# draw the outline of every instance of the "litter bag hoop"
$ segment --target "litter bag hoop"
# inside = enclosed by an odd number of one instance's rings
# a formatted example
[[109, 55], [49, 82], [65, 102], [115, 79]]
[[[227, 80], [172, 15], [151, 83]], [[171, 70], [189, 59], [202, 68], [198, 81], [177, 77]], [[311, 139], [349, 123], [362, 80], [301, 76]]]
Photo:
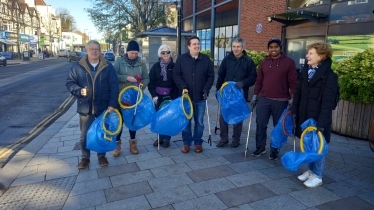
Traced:
[[[300, 147], [302, 152], [304, 152], [304, 145], [303, 141], [304, 139], [304, 135], [308, 132], [310, 132], [316, 130], [317, 132], [317, 128], [314, 126], [310, 126], [306, 128], [302, 133], [300, 140]], [[318, 154], [321, 154], [324, 147], [324, 140], [321, 132], [319, 131], [318, 130], [318, 135], [320, 142], [320, 147], [318, 151]]]
[[220, 90], [220, 95], [222, 98], [222, 91], [225, 86], [228, 85], [228, 82], [224, 82], [221, 87]]
[[[184, 114], [188, 120], [192, 118], [193, 112], [193, 106], [190, 98], [188, 94], [183, 94], [181, 98], [182, 108]], [[191, 108], [190, 109], [190, 113], [188, 116], [185, 110], [184, 103], [184, 98], [186, 98], [187, 99], [189, 103]]]
[[[121, 115], [117, 109], [114, 109], [114, 112], [118, 115], [119, 119], [119, 123], [117, 127], [117, 130], [113, 132], [109, 131], [105, 126], [104, 120], [103, 120], [102, 125], [103, 129], [105, 133], [104, 138], [110, 141], [112, 140], [111, 138], [107, 138], [106, 135], [107, 134], [111, 135], [111, 136], [115, 135], [119, 133], [122, 127], [122, 119]], [[104, 119], [105, 119], [107, 114], [109, 113], [107, 109], [104, 113], [103, 119]]]
[[292, 136], [287, 132], [287, 131], [285, 127], [285, 123], [287, 116], [291, 114], [291, 111], [287, 111], [282, 120], [282, 127], [284, 134], [288, 137]]
[[[123, 89], [120, 93], [118, 98], [118, 102], [121, 108], [125, 109], [129, 109], [133, 108], [139, 104], [143, 98], [143, 94], [141, 90], [138, 86], [135, 86], [131, 85], [133, 86], [128, 86]], [[139, 91], [139, 98], [134, 105], [130, 106], [124, 106], [121, 102], [121, 97], [124, 92], [129, 89], [131, 89], [131, 88], [136, 90]]]

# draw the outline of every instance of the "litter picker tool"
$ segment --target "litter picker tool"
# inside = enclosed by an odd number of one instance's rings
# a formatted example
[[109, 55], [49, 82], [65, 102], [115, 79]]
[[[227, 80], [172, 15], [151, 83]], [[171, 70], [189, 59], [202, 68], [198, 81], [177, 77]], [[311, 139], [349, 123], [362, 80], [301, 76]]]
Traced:
[[247, 136], [246, 142], [245, 153], [245, 157], [247, 157], [248, 147], [249, 135], [251, 123], [252, 122], [253, 110], [256, 105], [255, 103], [252, 107], [251, 105], [251, 111], [249, 121]]
[[219, 118], [220, 106], [221, 106], [219, 102], [218, 101], [217, 114], [216, 123], [215, 130], [215, 134], [217, 134], [217, 130], [219, 130], [221, 129], [217, 127], [217, 125]]
[[[139, 73], [136, 77], [138, 85], [138, 91], [136, 101], [137, 102], [139, 98], [139, 96], [141, 89], [142, 86], [141, 79], [142, 78], [140, 74]], [[134, 114], [132, 120], [132, 125], [134, 125], [134, 123], [136, 116], [137, 107], [138, 103], [136, 103]]]
[[208, 141], [208, 145], [209, 143], [211, 147], [212, 145], [211, 132], [210, 127], [210, 123], [209, 112], [207, 100], [206, 101], [206, 110], [208, 121], [209, 136]]

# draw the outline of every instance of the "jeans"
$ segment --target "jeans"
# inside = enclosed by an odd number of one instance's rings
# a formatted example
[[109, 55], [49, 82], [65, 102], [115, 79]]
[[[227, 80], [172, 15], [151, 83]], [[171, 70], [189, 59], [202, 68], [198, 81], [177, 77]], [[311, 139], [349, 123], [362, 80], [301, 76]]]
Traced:
[[192, 119], [191, 119], [186, 127], [182, 132], [182, 138], [185, 146], [191, 146], [193, 140], [195, 146], [198, 145], [202, 145], [203, 141], [202, 138], [204, 129], [204, 125], [203, 121], [205, 112], [206, 105], [206, 101], [202, 99], [202, 101], [193, 102], [193, 108], [194, 114], [193, 112], [194, 126], [194, 134], [192, 137], [191, 124]]
[[275, 127], [283, 112], [287, 107], [288, 103], [288, 101], [282, 101], [274, 100], [264, 97], [260, 97], [260, 98], [257, 105], [256, 112], [257, 116], [256, 117], [256, 146], [257, 148], [261, 146], [266, 146], [267, 132], [267, 126], [269, 122], [270, 115], [272, 116], [273, 120], [273, 126]]
[[[92, 123], [94, 122], [95, 118], [95, 116], [93, 115], [87, 114], [89, 115], [79, 115], [80, 117], [80, 129], [81, 133], [80, 140], [80, 145], [82, 153], [82, 158], [85, 158], [90, 159], [90, 150], [86, 149], [86, 137], [87, 131]], [[106, 153], [97, 153], [98, 158], [99, 157], [103, 156], [104, 158]]]
[[325, 156], [323, 156], [320, 160], [313, 162], [309, 163], [308, 166], [309, 171], [313, 172], [314, 175], [319, 178], [322, 179], [324, 171], [325, 160]]
[[[227, 123], [224, 120], [222, 116], [222, 113], [220, 113], [219, 121], [220, 123], [220, 140], [224, 142], [228, 142], [228, 131], [229, 127]], [[234, 142], [238, 142], [240, 141], [241, 131], [242, 133], [243, 122], [239, 122], [241, 123], [235, 124], [233, 126], [233, 132], [232, 141]]]

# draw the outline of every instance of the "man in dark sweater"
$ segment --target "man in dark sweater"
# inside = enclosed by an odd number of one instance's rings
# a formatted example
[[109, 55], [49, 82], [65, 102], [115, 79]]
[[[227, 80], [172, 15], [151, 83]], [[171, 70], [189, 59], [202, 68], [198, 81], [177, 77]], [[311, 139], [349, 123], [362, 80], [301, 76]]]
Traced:
[[194, 141], [195, 148], [195, 152], [200, 153], [203, 151], [202, 144], [203, 142], [202, 137], [204, 129], [204, 125], [203, 121], [206, 105], [206, 101], [214, 81], [214, 75], [213, 64], [208, 56], [200, 53], [200, 41], [198, 37], [194, 36], [187, 39], [187, 44], [189, 52], [181, 55], [177, 59], [176, 63], [173, 70], [173, 78], [175, 83], [180, 90], [180, 92], [188, 93], [193, 103], [193, 118], [195, 123], [194, 128], [194, 133], [192, 136], [191, 125], [191, 119], [182, 133], [182, 137], [184, 144], [182, 148], [183, 153], [189, 153], [192, 141]]
[[[256, 67], [253, 61], [247, 54], [244, 48], [245, 43], [243, 39], [239, 38], [235, 38], [232, 43], [232, 52], [228, 53], [230, 54], [224, 58], [218, 72], [218, 77], [216, 87], [218, 92], [224, 82], [230, 81], [234, 81], [237, 88], [243, 90], [245, 100], [248, 95], [248, 88], [254, 85], [257, 76]], [[228, 124], [224, 120], [221, 113], [219, 118], [220, 126], [220, 140], [216, 146], [219, 147], [224, 147], [224, 145], [228, 143]], [[231, 148], [235, 148], [239, 146], [240, 138], [242, 130], [243, 122], [233, 125], [233, 131], [232, 142], [230, 145]]]
[[[274, 128], [286, 107], [292, 104], [293, 95], [295, 91], [297, 83], [296, 63], [281, 52], [282, 45], [280, 40], [276, 38], [273, 38], [268, 41], [268, 48], [269, 54], [261, 63], [258, 70], [258, 75], [255, 86], [254, 95], [251, 101], [252, 106], [257, 103], [257, 95], [261, 93], [260, 99], [258, 100], [256, 122], [256, 150], [251, 154], [256, 157], [266, 153], [265, 149], [267, 136], [267, 126], [270, 116], [272, 116]], [[273, 160], [278, 160], [279, 149], [271, 148], [270, 159]]]

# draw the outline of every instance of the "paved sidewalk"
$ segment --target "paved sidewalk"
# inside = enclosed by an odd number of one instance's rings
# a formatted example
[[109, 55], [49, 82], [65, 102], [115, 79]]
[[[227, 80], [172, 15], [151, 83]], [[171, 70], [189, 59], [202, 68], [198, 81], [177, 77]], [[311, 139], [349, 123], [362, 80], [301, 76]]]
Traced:
[[56, 57], [44, 58], [46, 59], [42, 60], [37, 57], [31, 57], [29, 61], [24, 61], [21, 59], [20, 61], [19, 59], [7, 60], [7, 65], [13, 65], [28, 64], [36, 62], [45, 61], [55, 59], [65, 59], [67, 58], [61, 57], [62, 58]]
[[[181, 135], [173, 137], [170, 148], [158, 150], [152, 144], [157, 136], [146, 127], [137, 132], [140, 153], [136, 155], [130, 154], [128, 143], [129, 134], [124, 128], [123, 149], [120, 157], [115, 158], [108, 152], [109, 167], [100, 168], [95, 154], [93, 152], [89, 168], [80, 171], [76, 168], [81, 154], [78, 144], [79, 134], [79, 118], [76, 112], [76, 103], [63, 116], [19, 152], [0, 172], [0, 209], [85, 209], [89, 210], [114, 209], [219, 209], [358, 209], [374, 209], [374, 155], [369, 149], [366, 141], [349, 138], [333, 134], [326, 161], [325, 175], [323, 179], [324, 184], [316, 188], [307, 188], [295, 177], [306, 170], [306, 165], [296, 172], [287, 171], [279, 161], [268, 160], [269, 146], [266, 154], [256, 159], [250, 155], [254, 149], [255, 119], [252, 123], [250, 133], [249, 156], [245, 159], [244, 152], [248, 124], [248, 120], [245, 121], [240, 146], [236, 149], [215, 147], [215, 143], [211, 147], [204, 143], [204, 151], [198, 155], [193, 149], [187, 155], [181, 152]], [[217, 100], [213, 97], [208, 100], [212, 137], [214, 142], [219, 141], [219, 135], [215, 135]], [[293, 142], [291, 138], [282, 150], [281, 154], [293, 149]], [[208, 124], [205, 116], [205, 125], [204, 140], [208, 138]], [[268, 126], [270, 134], [272, 126]]]

